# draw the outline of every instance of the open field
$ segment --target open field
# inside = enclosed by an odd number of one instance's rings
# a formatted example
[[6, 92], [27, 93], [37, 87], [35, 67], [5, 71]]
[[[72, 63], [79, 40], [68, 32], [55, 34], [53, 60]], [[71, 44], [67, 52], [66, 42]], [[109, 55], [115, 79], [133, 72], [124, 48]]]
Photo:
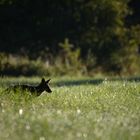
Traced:
[[58, 140], [140, 140], [140, 84], [139, 79], [119, 80], [96, 79], [86, 78], [54, 78], [50, 84], [52, 90], [52, 94], [43, 93], [40, 97], [34, 97], [30, 96], [27, 92], [23, 93], [19, 91], [15, 93], [13, 92], [7, 93], [3, 90], [12, 83], [28, 83], [35, 84], [40, 82], [40, 78], [36, 78], [1, 78], [0, 81], [0, 140]]

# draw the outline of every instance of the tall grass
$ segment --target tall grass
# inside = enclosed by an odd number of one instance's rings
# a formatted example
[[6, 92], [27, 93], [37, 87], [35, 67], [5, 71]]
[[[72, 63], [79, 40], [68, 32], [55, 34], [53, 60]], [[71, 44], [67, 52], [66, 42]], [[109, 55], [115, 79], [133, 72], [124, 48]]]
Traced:
[[26, 79], [27, 78], [13, 79], [8, 78], [6, 79], [1, 79], [0, 98], [0, 139], [5, 140], [24, 140], [28, 139], [33, 140], [56, 140], [60, 139], [75, 140], [89, 140], [93, 139], [98, 140], [140, 140], [140, 83], [135, 81], [118, 80], [114, 81], [105, 80], [101, 79], [81, 78], [77, 79], [68, 77], [70, 78], [65, 79], [61, 78], [52, 80], [52, 84], [51, 85], [53, 92], [52, 94], [43, 93], [42, 95], [36, 98], [29, 95], [28, 92], [23, 92], [19, 91], [15, 93], [12, 91], [7, 93], [3, 90], [8, 86], [10, 82], [21, 82], [25, 83], [25, 81], [35, 84], [35, 83], [40, 82], [38, 78]]

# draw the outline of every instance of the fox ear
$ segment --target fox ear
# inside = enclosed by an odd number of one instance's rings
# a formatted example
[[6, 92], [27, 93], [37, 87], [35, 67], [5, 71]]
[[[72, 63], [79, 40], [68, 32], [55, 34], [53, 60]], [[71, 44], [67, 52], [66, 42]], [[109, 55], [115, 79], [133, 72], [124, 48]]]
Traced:
[[41, 83], [44, 83], [45, 81], [45, 79], [43, 77]]
[[50, 83], [48, 82], [52, 79], [49, 79], [46, 81], [46, 83]]

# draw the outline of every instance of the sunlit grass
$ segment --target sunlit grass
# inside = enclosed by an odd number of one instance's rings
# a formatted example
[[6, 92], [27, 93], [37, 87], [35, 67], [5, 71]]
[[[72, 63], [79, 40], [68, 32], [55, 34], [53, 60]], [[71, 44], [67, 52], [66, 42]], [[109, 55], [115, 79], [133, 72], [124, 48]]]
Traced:
[[1, 79], [0, 98], [0, 139], [5, 140], [24, 140], [28, 139], [33, 140], [59, 140], [57, 139], [63, 140], [67, 139], [68, 140], [82, 140], [86, 139], [89, 140], [93, 139], [98, 140], [140, 140], [140, 83], [131, 81], [131, 82], [124, 80], [118, 81], [120, 80], [113, 81], [98, 79], [94, 80], [89, 78], [81, 78], [53, 79], [51, 85], [53, 92], [52, 94], [43, 93], [42, 95], [36, 98], [29, 95], [28, 92], [23, 93], [19, 90], [16, 94], [11, 91], [10, 93], [5, 93], [4, 90], [6, 86], [13, 82], [27, 82], [35, 84], [35, 83], [40, 82], [40, 78], [32, 78], [28, 79], [24, 78], [16, 79], [17, 78], [11, 79]]

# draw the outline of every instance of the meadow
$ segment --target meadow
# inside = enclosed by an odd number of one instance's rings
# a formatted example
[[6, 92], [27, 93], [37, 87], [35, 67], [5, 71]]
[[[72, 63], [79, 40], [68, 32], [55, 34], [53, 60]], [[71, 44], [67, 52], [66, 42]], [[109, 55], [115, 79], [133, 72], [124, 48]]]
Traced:
[[115, 79], [99, 78], [95, 79], [87, 77], [77, 78], [72, 77], [52, 78], [50, 85], [53, 92], [49, 94], [45, 92], [39, 97], [35, 97], [31, 96], [28, 92], [24, 92], [19, 91], [15, 92], [12, 91], [8, 93], [4, 91], [6, 87], [13, 83], [25, 83], [36, 84], [40, 82], [41, 78], [36, 77], [28, 78], [21, 77], [19, 78], [4, 78], [0, 78], [0, 140], [44, 140], [140, 140], [140, 83], [139, 79]]

